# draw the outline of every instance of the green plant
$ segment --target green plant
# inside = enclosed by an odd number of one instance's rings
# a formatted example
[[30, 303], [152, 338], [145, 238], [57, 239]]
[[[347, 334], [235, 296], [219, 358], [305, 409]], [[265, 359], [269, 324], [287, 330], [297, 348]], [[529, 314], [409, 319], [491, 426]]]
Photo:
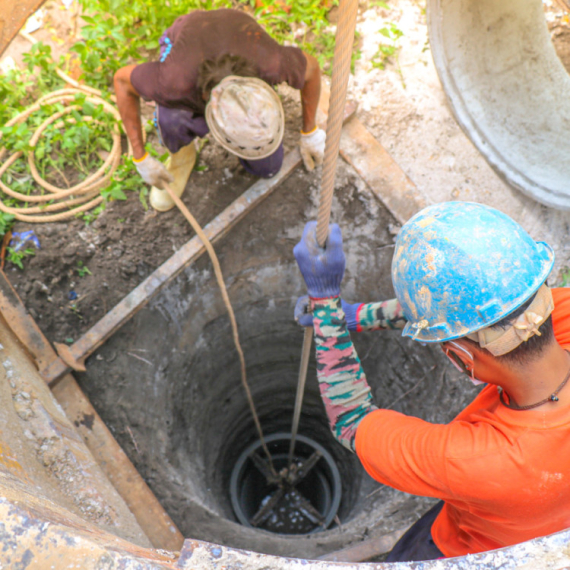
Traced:
[[87, 275], [92, 275], [92, 273], [84, 264], [80, 259], [77, 263], [76, 271], [79, 277], [83, 278]]
[[69, 307], [71, 312], [75, 314], [80, 320], [83, 320], [83, 317], [81, 313], [79, 308], [76, 303], [72, 303]]
[[86, 225], [88, 225], [97, 219], [100, 214], [105, 210], [105, 202], [92, 210], [83, 213], [76, 216], [84, 221]]
[[401, 48], [400, 41], [404, 33], [394, 22], [386, 22], [384, 27], [378, 31], [386, 39], [379, 44], [378, 49], [371, 59], [371, 63], [373, 68], [385, 69], [387, 63], [393, 59], [395, 60], [396, 68], [401, 78], [402, 82], [405, 88], [405, 84], [399, 61], [399, 52]]
[[14, 215], [10, 214], [0, 211], [0, 235], [6, 234], [11, 228], [13, 224], [15, 219]]
[[[8, 150], [24, 152], [2, 176], [2, 182], [25, 196], [37, 191], [37, 186], [31, 174], [27, 157], [29, 152], [34, 151], [35, 162], [39, 175], [49, 182], [61, 188], [68, 188], [81, 182], [102, 166], [105, 158], [112, 147], [110, 132], [117, 127], [116, 119], [105, 110], [102, 105], [95, 105], [88, 101], [85, 95], [79, 93], [71, 103], [78, 108], [47, 128], [36, 144], [35, 148], [31, 149], [29, 142], [34, 131], [44, 120], [57, 112], [65, 109], [63, 104], [44, 105], [24, 122], [8, 127], [0, 127], [3, 146]], [[102, 189], [101, 193], [106, 201], [127, 198], [121, 188], [135, 189], [135, 180], [139, 180], [134, 175], [125, 183], [125, 178], [132, 167], [125, 168], [125, 158], [107, 187]], [[96, 218], [103, 208], [82, 214], [87, 224]], [[0, 233], [4, 233], [11, 218], [4, 214], [0, 220]], [[4, 197], [5, 204], [12, 205], [11, 199]], [[4, 85], [0, 78], [0, 89]], [[140, 189], [140, 181], [135, 190]], [[25, 97], [23, 93], [16, 94]]]
[[90, 85], [105, 89], [110, 85], [115, 71], [129, 63], [139, 63], [156, 53], [160, 36], [178, 17], [195, 9], [211, 10], [221, 8], [253, 9], [257, 20], [271, 36], [281, 43], [289, 42], [316, 56], [324, 69], [329, 71], [334, 48], [334, 27], [327, 21], [330, 7], [338, 4], [338, 0], [333, 0], [330, 6], [321, 0], [267, 0], [262, 7], [256, 8], [255, 0], [168, 0], [135, 0], [128, 2], [121, 0], [79, 0], [83, 9], [85, 25], [81, 30], [82, 40], [71, 48], [79, 56], [84, 74]]
[[15, 250], [17, 249], [7, 246], [7, 260], [21, 269], [23, 269], [23, 259], [26, 257], [35, 255], [35, 250], [32, 248], [28, 248], [20, 250]]
[[43, 44], [43, 42], [37, 42], [31, 46], [30, 51], [22, 55], [30, 74], [34, 74], [35, 69], [39, 68], [40, 72], [36, 75], [39, 89], [54, 90], [63, 84], [62, 79], [55, 73], [56, 65], [52, 59], [51, 46]]
[[[335, 41], [335, 30], [328, 20], [328, 13], [331, 7], [339, 4], [337, 0], [329, 3], [318, 0], [271, 0], [255, 10], [255, 16], [257, 20], [267, 31], [273, 37], [280, 43], [288, 42], [296, 45], [317, 58], [321, 67], [326, 71], [330, 72], [333, 57]], [[353, 58], [357, 57], [358, 50], [353, 50]], [[255, 8], [255, 0], [250, 0], [251, 5]]]

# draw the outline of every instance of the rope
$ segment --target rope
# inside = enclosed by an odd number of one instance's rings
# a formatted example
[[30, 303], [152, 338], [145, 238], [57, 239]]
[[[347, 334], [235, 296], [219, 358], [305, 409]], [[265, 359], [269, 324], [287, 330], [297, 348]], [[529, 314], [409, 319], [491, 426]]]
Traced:
[[218, 258], [211, 243], [199, 224], [182, 201], [172, 190], [168, 184], [165, 184], [165, 189], [181, 212], [190, 224], [202, 242], [212, 262], [216, 278], [225, 304], [229, 315], [234, 343], [239, 357], [241, 370], [241, 381], [246, 394], [250, 409], [263, 449], [268, 459], [270, 469], [273, 475], [277, 476], [273, 463], [271, 455], [265, 441], [262, 429], [249, 386], [247, 381], [245, 360], [243, 351], [239, 340], [239, 336], [237, 324], [234, 312], [229, 298]]
[[327, 133], [322, 176], [319, 208], [317, 216], [317, 241], [321, 247], [324, 247], [328, 234], [328, 229], [332, 204], [336, 171], [336, 164], [339, 152], [344, 110], [349, 77], [352, 51], [358, 6], [358, 0], [341, 0], [339, 8], [339, 20], [336, 33], [328, 119], [327, 120]]
[[[65, 125], [61, 118], [79, 109], [78, 105], [72, 105], [48, 118], [36, 129], [29, 143], [31, 148], [27, 157], [32, 176], [38, 185], [48, 192], [41, 195], [26, 195], [13, 190], [0, 180], [0, 189], [7, 195], [25, 204], [20, 207], [10, 207], [0, 200], [0, 211], [14, 215], [17, 220], [35, 223], [53, 222], [68, 219], [93, 208], [102, 203], [104, 199], [99, 193], [100, 189], [107, 186], [120, 162], [121, 154], [121, 140], [119, 126], [120, 116], [118, 110], [101, 97], [102, 91], [80, 84], [63, 72], [60, 68], [56, 68], [56, 74], [72, 87], [53, 92], [41, 98], [34, 104], [6, 123], [7, 127], [22, 123], [42, 106], [59, 102], [67, 103], [75, 100], [77, 94], [88, 95], [85, 100], [95, 105], [100, 105], [117, 120], [111, 134], [113, 142], [111, 150], [102, 165], [82, 182], [70, 188], [60, 188], [49, 183], [39, 175], [35, 162], [34, 149], [41, 135], [51, 124], [55, 123], [55, 128], [60, 128]], [[23, 151], [17, 151], [6, 159], [0, 168], [0, 177], [23, 155]], [[33, 44], [37, 41], [27, 33], [19, 32]], [[0, 150], [0, 161], [5, 157], [8, 149], [4, 148]], [[90, 116], [83, 119], [89, 122]], [[28, 206], [29, 202], [38, 205]], [[74, 124], [74, 119], [68, 119]], [[129, 155], [131, 148], [129, 143]]]
[[[339, 20], [336, 34], [328, 118], [327, 123], [327, 132], [321, 184], [321, 189], [316, 231], [318, 244], [323, 248], [327, 240], [334, 189], [337, 162], [340, 146], [340, 141], [349, 75], [358, 7], [358, 0], [341, 0], [339, 8]], [[307, 374], [313, 334], [313, 327], [306, 327], [304, 333], [304, 337], [292, 427], [292, 436], [290, 445], [288, 466], [291, 466], [304, 394], [305, 381]]]
[[308, 368], [308, 360], [309, 362], [313, 333], [313, 327], [305, 327], [304, 337], [298, 381], [296, 395], [292, 426], [291, 438], [287, 465], [290, 466], [292, 465], [298, 428], [299, 423]]

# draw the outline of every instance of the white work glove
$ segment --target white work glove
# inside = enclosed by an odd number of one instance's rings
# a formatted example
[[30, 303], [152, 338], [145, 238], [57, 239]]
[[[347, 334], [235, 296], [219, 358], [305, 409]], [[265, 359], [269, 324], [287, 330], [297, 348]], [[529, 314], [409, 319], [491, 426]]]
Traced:
[[137, 170], [144, 181], [152, 186], [162, 189], [164, 183], [172, 183], [174, 179], [172, 175], [161, 162], [154, 158], [147, 152], [143, 158], [139, 161], [133, 160]]
[[317, 127], [314, 131], [308, 134], [301, 133], [299, 144], [300, 144], [300, 152], [305, 166], [308, 171], [312, 171], [316, 165], [321, 165], [323, 161], [325, 147], [326, 135], [325, 131]]

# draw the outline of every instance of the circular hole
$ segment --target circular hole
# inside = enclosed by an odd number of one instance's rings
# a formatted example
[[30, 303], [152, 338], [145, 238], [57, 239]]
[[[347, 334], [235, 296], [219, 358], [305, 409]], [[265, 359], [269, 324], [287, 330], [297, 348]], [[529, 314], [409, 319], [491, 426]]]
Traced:
[[259, 440], [247, 447], [239, 456], [233, 468], [230, 483], [230, 498], [235, 515], [241, 524], [280, 534], [305, 534], [325, 530], [334, 520], [340, 504], [342, 492], [340, 473], [332, 456], [322, 445], [305, 436], [297, 435], [292, 469], [288, 471], [288, 455], [291, 438], [291, 433], [277, 433], [265, 438], [272, 460], [275, 473], [271, 473], [269, 463]]

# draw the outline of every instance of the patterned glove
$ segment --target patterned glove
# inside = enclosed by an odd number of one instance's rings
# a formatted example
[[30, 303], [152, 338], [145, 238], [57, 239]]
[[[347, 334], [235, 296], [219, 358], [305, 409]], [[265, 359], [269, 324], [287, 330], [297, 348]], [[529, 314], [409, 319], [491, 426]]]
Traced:
[[312, 171], [316, 165], [320, 165], [323, 161], [326, 137], [325, 131], [317, 127], [311, 132], [306, 134], [301, 131], [300, 143], [300, 151], [305, 166], [308, 171]]
[[294, 247], [294, 254], [303, 277], [307, 286], [308, 293], [311, 298], [322, 299], [340, 296], [340, 287], [345, 268], [345, 258], [342, 246], [342, 235], [339, 227], [336, 223], [329, 226], [329, 233], [324, 249], [317, 244], [316, 231], [317, 221], [311, 221], [306, 224], [301, 241]]
[[[294, 311], [294, 319], [300, 326], [307, 327], [313, 327], [313, 316], [310, 311], [309, 298], [306, 294], [305, 296], [299, 297], [296, 303]], [[357, 311], [361, 304], [362, 303], [351, 304], [341, 299], [341, 304], [349, 332], [357, 332]]]
[[163, 188], [163, 183], [172, 183], [174, 179], [172, 175], [161, 162], [150, 156], [151, 155], [147, 152], [142, 159], [137, 160], [133, 159], [136, 168], [143, 180], [147, 183], [161, 189]]

